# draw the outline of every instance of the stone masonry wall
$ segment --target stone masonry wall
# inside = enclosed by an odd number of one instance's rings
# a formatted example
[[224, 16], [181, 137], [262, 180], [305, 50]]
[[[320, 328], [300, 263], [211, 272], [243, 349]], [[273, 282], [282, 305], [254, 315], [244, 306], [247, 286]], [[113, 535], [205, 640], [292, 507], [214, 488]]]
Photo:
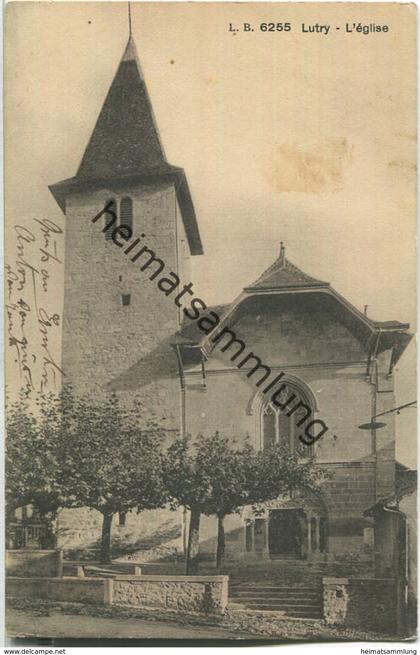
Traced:
[[69, 577], [59, 578], [29, 578], [11, 577], [6, 579], [6, 596], [17, 598], [41, 598], [39, 599], [61, 602], [76, 602], [99, 605], [110, 604], [111, 599], [110, 590], [112, 586], [112, 580], [93, 578], [73, 578]]
[[[159, 268], [153, 263], [144, 272], [139, 269], [147, 261], [147, 254], [135, 262], [110, 240], [106, 240], [102, 231], [106, 219], [102, 217], [92, 224], [92, 219], [104, 206], [110, 198], [120, 199], [127, 195], [133, 199], [134, 237], [145, 234], [137, 248], [144, 246], [152, 249], [164, 262], [166, 271], [176, 271], [181, 267], [184, 275], [188, 275], [188, 258], [185, 252], [185, 234], [177, 212], [176, 196], [173, 185], [168, 183], [157, 183], [148, 185], [107, 189], [70, 195], [67, 201], [66, 212], [65, 290], [64, 295], [62, 363], [67, 382], [72, 383], [76, 391], [98, 395], [106, 384], [119, 377], [145, 356], [152, 352], [177, 331], [179, 324], [178, 310], [173, 301], [158, 289], [155, 281], [148, 278]], [[162, 380], [159, 384], [153, 382], [137, 392], [148, 408], [157, 408], [159, 414], [165, 417], [168, 427], [175, 428], [179, 427], [179, 381], [175, 380]], [[177, 257], [176, 234], [184, 244], [182, 253]], [[130, 294], [130, 305], [122, 306], [122, 294]], [[132, 394], [134, 384], [120, 394], [126, 399]]]
[[[126, 514], [124, 526], [119, 526], [119, 518], [116, 514], [113, 519], [111, 538], [111, 544], [113, 556], [133, 557], [137, 560], [144, 562], [150, 559], [173, 556], [182, 552], [182, 522], [183, 514], [182, 510], [175, 511], [165, 510], [150, 510], [138, 513], [135, 510]], [[100, 544], [102, 523], [102, 515], [95, 510], [86, 508], [64, 509], [60, 512], [58, 526], [58, 541], [60, 548], [64, 549], [67, 557], [94, 560], [98, 558]]]
[[174, 610], [210, 613], [223, 613], [226, 607], [228, 599], [228, 576], [222, 576], [174, 576], [149, 576], [145, 575], [135, 579], [121, 576], [116, 578], [113, 585], [113, 604], [139, 607], [160, 608]]
[[7, 578], [6, 596], [17, 598], [39, 598], [52, 601], [65, 602], [78, 602], [87, 604], [128, 606], [140, 608], [153, 608], [211, 614], [225, 612], [228, 600], [228, 576], [136, 576], [124, 575], [111, 579], [89, 578]]
[[[246, 345], [245, 353], [254, 352], [272, 371], [271, 379], [280, 372], [295, 377], [308, 387], [317, 404], [314, 418], [321, 420], [328, 426], [328, 431], [316, 445], [316, 455], [319, 462], [341, 462], [365, 459], [373, 454], [374, 446], [372, 435], [359, 429], [360, 424], [369, 420], [375, 409], [374, 386], [366, 379], [367, 355], [357, 338], [333, 316], [310, 305], [306, 295], [301, 301], [261, 301], [247, 306], [246, 315], [229, 321], [229, 326]], [[207, 376], [207, 391], [203, 393], [194, 389], [200, 371], [191, 370], [187, 375], [188, 431], [192, 433], [221, 431], [238, 439], [248, 435], [257, 448], [261, 445], [261, 418], [255, 398], [260, 394], [265, 400], [271, 393], [261, 394], [264, 384], [257, 388], [256, 382], [261, 378], [261, 371], [250, 378], [246, 376], [247, 366], [238, 371], [237, 365], [241, 360], [242, 354], [232, 362], [230, 358], [238, 351], [238, 345], [233, 344], [224, 354], [217, 346], [206, 366]], [[393, 400], [392, 391], [386, 394], [388, 404]], [[256, 363], [251, 360], [248, 369]], [[391, 474], [386, 468], [384, 475]], [[225, 336], [224, 345], [229, 340]]]
[[[144, 367], [140, 361], [156, 352], [161, 352], [164, 343], [163, 360], [177, 372], [176, 356], [168, 344], [169, 339], [179, 328], [179, 311], [171, 297], [165, 296], [150, 277], [159, 266], [153, 263], [143, 272], [139, 269], [147, 260], [146, 254], [134, 263], [113, 241], [104, 239], [105, 216], [92, 223], [91, 221], [112, 197], [119, 203], [122, 197], [129, 196], [133, 199], [133, 238], [145, 235], [134, 252], [147, 245], [165, 264], [165, 271], [178, 272], [182, 282], [190, 282], [189, 263], [190, 258], [187, 239], [172, 183], [158, 182], [146, 185], [124, 186], [71, 194], [66, 201], [65, 266], [62, 361], [66, 382], [72, 384], [75, 392], [99, 397], [103, 395], [106, 385], [112, 381], [120, 400], [129, 405], [142, 406], [138, 416], [152, 413], [173, 435], [180, 429], [180, 384], [177, 376], [149, 376], [141, 388], [136, 388], [136, 365], [141, 374]], [[101, 525], [92, 514], [81, 509], [62, 513], [60, 528], [60, 544], [92, 548], [100, 535]], [[178, 536], [173, 513], [164, 512], [162, 520], [162, 546]], [[136, 514], [131, 522], [130, 543], [144, 537], [144, 527]], [[130, 294], [130, 305], [122, 306], [122, 294]], [[114, 536], [126, 541], [125, 534], [114, 528]], [[120, 377], [125, 375], [130, 372], [123, 382]]]
[[62, 550], [6, 550], [5, 562], [6, 564], [6, 576], [32, 577], [36, 578], [43, 577], [57, 577], [62, 575]]
[[360, 627], [386, 633], [391, 633], [397, 629], [397, 590], [395, 582], [390, 579], [375, 579], [323, 578], [324, 608], [324, 617], [327, 624], [338, 625], [344, 625], [348, 627]]
[[[366, 354], [357, 338], [333, 316], [309, 306], [306, 299], [300, 303], [296, 300], [289, 304], [285, 301], [250, 304], [244, 316], [230, 322], [230, 326], [246, 345], [246, 352], [253, 351], [277, 374], [281, 373], [299, 380], [309, 389], [316, 402], [318, 411], [313, 416], [328, 425], [328, 431], [315, 446], [315, 461], [330, 472], [332, 477], [322, 486], [322, 494], [328, 514], [329, 534], [329, 552], [345, 556], [352, 554], [372, 557], [370, 538], [372, 521], [363, 517], [363, 512], [375, 502], [377, 477], [382, 488], [393, 488], [394, 438], [377, 436], [377, 444], [387, 442], [387, 455], [382, 451], [376, 455], [381, 463], [378, 475], [375, 452], [375, 441], [371, 432], [358, 429], [360, 424], [368, 421], [375, 412], [375, 387], [366, 377]], [[253, 378], [249, 379], [229, 359], [239, 347], [234, 345], [223, 354], [217, 347], [206, 365], [206, 392], [198, 391], [196, 383], [201, 373], [198, 369], [187, 372], [187, 431], [192, 434], [220, 432], [238, 441], [248, 436], [256, 448], [261, 447], [261, 393]], [[244, 525], [239, 530], [236, 521], [226, 528], [227, 535], [232, 535], [232, 550], [244, 550]], [[208, 526], [204, 539], [206, 550], [214, 550], [215, 526]], [[389, 406], [393, 401], [393, 392], [391, 387], [381, 394]]]

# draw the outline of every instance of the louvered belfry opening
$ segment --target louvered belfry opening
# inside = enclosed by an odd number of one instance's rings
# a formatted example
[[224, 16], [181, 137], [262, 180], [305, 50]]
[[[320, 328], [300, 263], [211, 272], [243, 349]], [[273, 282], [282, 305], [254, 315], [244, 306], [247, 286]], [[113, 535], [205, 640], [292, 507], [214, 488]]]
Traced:
[[133, 229], [133, 200], [129, 197], [125, 197], [121, 200], [120, 207], [120, 225], [124, 225], [129, 227], [129, 228]]

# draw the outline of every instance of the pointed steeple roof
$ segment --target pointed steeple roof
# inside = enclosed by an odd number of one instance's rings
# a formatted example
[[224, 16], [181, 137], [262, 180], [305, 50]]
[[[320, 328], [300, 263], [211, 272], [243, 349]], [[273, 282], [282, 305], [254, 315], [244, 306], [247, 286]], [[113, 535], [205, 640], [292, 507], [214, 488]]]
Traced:
[[281, 242], [279, 256], [271, 266], [265, 270], [261, 276], [252, 284], [245, 289], [245, 291], [263, 291], [271, 289], [293, 288], [295, 289], [307, 287], [328, 287], [329, 283], [314, 278], [306, 274], [285, 257], [285, 245]]
[[118, 175], [128, 175], [168, 166], [160, 139], [151, 104], [132, 36], [130, 36], [116, 74], [109, 90], [83, 157], [76, 176], [81, 179], [92, 178], [106, 178]]
[[193, 202], [184, 170], [167, 162], [138, 57], [134, 40], [130, 34], [125, 50], [93, 131], [76, 175], [70, 178], [49, 186], [50, 190], [63, 212], [66, 213], [66, 199], [72, 193], [87, 189], [109, 188], [110, 184], [124, 182], [131, 184], [165, 179], [174, 183], [178, 202], [183, 220], [191, 254], [195, 255], [204, 254]]

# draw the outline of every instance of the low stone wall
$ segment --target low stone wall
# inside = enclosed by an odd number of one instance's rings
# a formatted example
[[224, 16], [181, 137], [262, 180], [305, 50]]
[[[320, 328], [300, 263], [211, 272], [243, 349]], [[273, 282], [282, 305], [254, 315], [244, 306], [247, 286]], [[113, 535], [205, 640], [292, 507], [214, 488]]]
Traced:
[[[106, 565], [103, 567], [106, 568], [115, 569], [127, 575], [141, 575], [141, 567], [140, 563], [136, 562], [121, 562], [116, 559], [109, 567]], [[102, 566], [104, 565], [99, 565]]]
[[116, 605], [166, 609], [202, 613], [224, 613], [228, 600], [228, 576], [158, 576], [146, 575], [135, 579], [125, 576], [119, 576], [113, 580], [113, 597], [112, 602]]
[[391, 579], [366, 578], [362, 579], [323, 577], [323, 586], [324, 617], [327, 624], [334, 625], [346, 625], [346, 627], [360, 627], [388, 633], [393, 632], [397, 629], [397, 618], [398, 614], [397, 599], [397, 589], [395, 581]]
[[77, 602], [89, 604], [127, 606], [151, 609], [155, 608], [209, 614], [221, 614], [225, 611], [228, 600], [228, 576], [155, 576], [151, 575], [141, 576], [120, 575], [109, 579], [88, 577], [36, 578], [7, 577], [6, 596], [22, 598], [35, 598], [63, 602]]
[[[96, 561], [87, 563], [79, 560], [65, 560], [63, 563], [63, 575], [74, 577], [82, 577], [86, 575], [91, 575], [96, 573], [96, 571], [112, 574], [136, 575], [141, 575], [141, 566], [136, 562], [121, 562], [115, 561], [110, 564], [102, 564]], [[99, 574], [97, 577], [101, 577]], [[108, 577], [104, 575], [103, 577]]]
[[8, 577], [6, 580], [6, 596], [17, 598], [36, 598], [46, 600], [62, 602], [75, 602], [99, 605], [107, 605], [111, 604], [112, 594], [112, 580], [95, 578], [88, 578], [20, 578]]
[[27, 578], [32, 577], [36, 578], [45, 577], [61, 577], [63, 572], [63, 559], [61, 550], [27, 550], [21, 549], [19, 550], [6, 550], [6, 575], [9, 576]]
[[6, 577], [5, 591], [6, 597], [32, 599], [48, 599], [48, 584], [49, 580], [46, 578], [38, 578]]

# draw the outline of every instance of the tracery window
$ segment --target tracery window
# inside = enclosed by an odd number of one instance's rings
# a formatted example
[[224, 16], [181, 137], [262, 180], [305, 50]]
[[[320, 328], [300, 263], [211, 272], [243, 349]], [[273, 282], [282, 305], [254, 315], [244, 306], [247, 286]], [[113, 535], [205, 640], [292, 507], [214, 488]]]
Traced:
[[287, 388], [284, 384], [284, 388], [275, 397], [276, 402], [270, 401], [263, 407], [262, 414], [262, 434], [263, 436], [262, 445], [265, 450], [276, 443], [284, 446], [291, 452], [297, 452], [303, 456], [307, 457], [312, 454], [312, 448], [303, 443], [299, 438], [304, 432], [304, 424], [308, 418], [311, 407], [309, 402], [304, 394], [293, 389]]

